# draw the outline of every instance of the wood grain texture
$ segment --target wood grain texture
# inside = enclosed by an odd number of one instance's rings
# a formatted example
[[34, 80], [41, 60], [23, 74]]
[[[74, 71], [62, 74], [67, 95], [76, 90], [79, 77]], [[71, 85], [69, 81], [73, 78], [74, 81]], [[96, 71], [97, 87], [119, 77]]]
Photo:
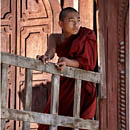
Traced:
[[[2, 97], [1, 100], [1, 106], [2, 108], [6, 108], [6, 107], [7, 103], [6, 105], [7, 101], [7, 94], [8, 80], [8, 65], [6, 64], [2, 64], [2, 83], [1, 96]], [[1, 121], [1, 130], [5, 130], [5, 121], [7, 120], [3, 119]]]
[[[51, 95], [51, 106], [50, 113], [53, 114], [58, 115], [59, 103], [59, 91], [60, 83], [59, 85], [60, 81], [60, 76], [56, 75], [52, 75], [52, 80]], [[50, 126], [49, 130], [57, 130], [57, 126], [55, 125], [51, 126]]]
[[[32, 99], [32, 71], [30, 69], [26, 69], [26, 78], [25, 82], [26, 80], [25, 85], [25, 93], [26, 91], [25, 100], [25, 108], [24, 109], [28, 111], [31, 111]], [[24, 122], [23, 125], [23, 130], [30, 130], [30, 122]]]
[[4, 119], [19, 120], [24, 121], [35, 122], [40, 124], [55, 125], [61, 126], [74, 128], [87, 129], [97, 129], [99, 124], [99, 121], [89, 120], [85, 120], [81, 118], [77, 118], [71, 117], [63, 116], [52, 114], [46, 114], [33, 112], [11, 109], [3, 109], [1, 110], [2, 114], [2, 119]]
[[61, 72], [56, 69], [55, 64], [52, 63], [44, 64], [40, 61], [32, 58], [27, 58], [26, 56], [26, 58], [22, 56], [15, 55], [2, 52], [1, 53], [1, 59], [2, 63], [8, 64], [21, 67], [25, 68], [29, 68], [33, 70], [42, 71], [54, 74], [59, 74], [57, 75], [68, 77], [77, 79], [84, 80], [96, 83], [100, 83], [100, 80], [101, 74], [96, 72], [82, 70], [80, 69], [70, 67], [66, 67], [64, 71]]
[[[80, 106], [81, 92], [81, 80], [76, 80], [75, 83], [74, 98], [74, 103], [73, 112], [73, 116], [79, 118], [80, 116]], [[76, 130], [80, 130], [77, 128], [73, 129]]]

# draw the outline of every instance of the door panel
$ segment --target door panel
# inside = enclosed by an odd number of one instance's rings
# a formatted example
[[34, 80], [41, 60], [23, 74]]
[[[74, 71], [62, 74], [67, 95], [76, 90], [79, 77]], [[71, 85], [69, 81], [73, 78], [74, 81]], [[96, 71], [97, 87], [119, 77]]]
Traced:
[[[1, 0], [1, 42], [1, 51], [14, 54], [16, 53], [16, 23], [16, 1], [14, 0]], [[15, 67], [11, 66], [8, 66], [8, 80], [7, 97], [7, 108], [15, 109], [13, 108], [17, 107], [15, 105], [15, 88], [16, 90], [15, 79], [16, 74], [15, 71]], [[7, 120], [6, 123], [6, 127], [5, 125], [6, 130], [14, 130], [14, 121], [10, 120]]]
[[[45, 52], [47, 48], [47, 42], [49, 34], [55, 29], [55, 30], [60, 32], [60, 27], [59, 30], [54, 27], [58, 25], [58, 21], [56, 25], [53, 19], [55, 19], [53, 17], [57, 15], [56, 13], [60, 14], [59, 13], [60, 9], [60, 5], [57, 4], [57, 6], [51, 5], [52, 1], [46, 0], [19, 0], [17, 3], [18, 10], [17, 11], [17, 54], [21, 56], [27, 57], [36, 58], [36, 55], [43, 55]], [[32, 91], [33, 95], [32, 100], [32, 111], [42, 112], [46, 104], [48, 98], [48, 94], [50, 90], [50, 87], [51, 75], [44, 72], [44, 73], [36, 71], [33, 70], [33, 86]], [[17, 109], [24, 109], [24, 104], [25, 100], [24, 96], [25, 78], [25, 69], [21, 68], [17, 68], [17, 94], [16, 98], [17, 102]], [[17, 122], [16, 124], [16, 128], [17, 130], [21, 130], [22, 128], [22, 122]], [[31, 124], [31, 127], [33, 130], [37, 128], [37, 124]], [[56, 62], [57, 58], [58, 57], [54, 58], [53, 62]], [[55, 0], [53, 3], [59, 2]], [[57, 12], [53, 12], [56, 8]]]
[[[20, 49], [20, 55], [23, 56], [27, 57], [36, 58], [36, 55], [43, 55], [45, 52], [47, 48], [47, 40], [48, 34], [44, 31], [49, 31], [46, 28], [46, 26], [35, 26], [33, 27], [24, 27], [24, 29], [25, 30], [21, 31], [20, 37], [21, 35], [21, 40], [20, 42], [22, 43]], [[50, 81], [51, 79], [50, 74], [43, 73], [35, 71], [33, 71], [33, 80], [34, 82], [32, 83], [35, 83], [35, 81], [41, 81], [41, 82], [45, 80]], [[24, 69], [20, 68], [20, 72], [23, 77], [25, 72]]]
[[[66, 7], [69, 6], [74, 7], [74, 4], [78, 3], [80, 7], [82, 5], [81, 1], [75, 0], [70, 1], [68, 0], [61, 0], [59, 3], [59, 0], [6, 0], [2, 0], [1, 3], [2, 4], [1, 17], [2, 29], [1, 27], [2, 35], [2, 46], [1, 44], [2, 51], [27, 57], [35, 58], [38, 54], [40, 55], [45, 53], [47, 46], [47, 42], [49, 34], [53, 32], [59, 33], [61, 30], [58, 24], [59, 14], [61, 10], [61, 8], [60, 2], [65, 4], [61, 7]], [[25, 76], [25, 69], [19, 67], [15, 68], [11, 66], [9, 66], [9, 70], [8, 72], [9, 76], [8, 81], [9, 82], [8, 86], [7, 107], [11, 108], [22, 109], [24, 108], [24, 98]], [[33, 88], [32, 93], [33, 97], [32, 98], [32, 111], [39, 111], [37, 112], [43, 111], [47, 101], [48, 95], [50, 91], [50, 85], [51, 75], [49, 74], [36, 71], [33, 71]], [[6, 125], [6, 129], [13, 130], [22, 130], [22, 122], [7, 121]], [[81, 13], [84, 9], [80, 10], [81, 20], [81, 21], [85, 21], [84, 20], [83, 18], [85, 14]], [[35, 124], [31, 124], [31, 128], [35, 129], [38, 126]], [[57, 56], [51, 61], [56, 62], [58, 57]], [[84, 26], [88, 25], [85, 22]]]

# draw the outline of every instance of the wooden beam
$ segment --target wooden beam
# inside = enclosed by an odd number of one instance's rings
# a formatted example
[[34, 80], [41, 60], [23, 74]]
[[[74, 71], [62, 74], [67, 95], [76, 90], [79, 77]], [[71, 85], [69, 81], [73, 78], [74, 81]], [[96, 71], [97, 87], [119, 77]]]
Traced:
[[[52, 80], [51, 95], [51, 107], [50, 112], [51, 114], [55, 114], [58, 115], [59, 101], [59, 91], [60, 83], [59, 85], [60, 81], [60, 76], [56, 75], [53, 74], [52, 76]], [[57, 126], [55, 125], [51, 125], [53, 126], [50, 126], [49, 130], [57, 130]]]
[[[6, 107], [7, 101], [7, 94], [8, 80], [8, 65], [6, 64], [2, 64], [2, 83], [1, 96], [2, 97], [1, 100], [1, 107], [4, 108]], [[1, 130], [5, 130], [5, 121], [7, 120], [3, 119], [1, 121]]]
[[99, 126], [99, 121], [93, 120], [85, 120], [81, 118], [78, 118], [63, 116], [51, 114], [47, 114], [32, 112], [19, 110], [11, 109], [6, 109], [6, 108], [1, 110], [1, 115], [2, 119], [16, 120], [20, 121], [24, 121], [33, 122], [41, 124], [54, 125], [60, 126], [73, 128], [88, 129], [97, 129]]
[[75, 80], [75, 85], [74, 98], [74, 103], [73, 116], [75, 117], [79, 117], [80, 115], [80, 105], [81, 91], [81, 80]]
[[[28, 111], [31, 111], [32, 99], [32, 71], [30, 69], [26, 69], [26, 74], [25, 87], [25, 93], [26, 91], [25, 98], [25, 108], [24, 109]], [[30, 123], [28, 122], [24, 122], [23, 125], [23, 130], [30, 130]]]
[[[75, 80], [75, 84], [74, 97], [74, 101], [73, 114], [74, 117], [79, 118], [80, 116], [80, 105], [81, 91], [81, 80]], [[73, 129], [76, 130], [80, 130], [77, 128]]]
[[73, 78], [83, 80], [90, 81], [88, 82], [100, 83], [101, 81], [101, 74], [96, 72], [81, 70], [83, 69], [74, 68], [70, 67], [66, 67], [64, 71], [61, 71], [63, 72], [57, 70], [54, 63], [50, 63], [44, 64], [40, 61], [32, 58], [29, 58], [21, 56], [11, 54], [7, 53], [1, 52], [1, 62], [3, 63], [12, 65], [21, 67], [26, 68], [30, 68], [30, 69], [39, 71], [46, 72], [54, 74], [57, 74], [61, 76]]

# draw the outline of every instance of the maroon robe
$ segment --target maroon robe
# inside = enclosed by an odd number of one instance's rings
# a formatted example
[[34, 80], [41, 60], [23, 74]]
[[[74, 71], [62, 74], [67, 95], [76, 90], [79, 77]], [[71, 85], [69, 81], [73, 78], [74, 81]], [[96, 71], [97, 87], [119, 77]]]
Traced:
[[[96, 65], [97, 57], [97, 44], [95, 35], [93, 31], [84, 27], [81, 27], [77, 35], [75, 35], [71, 36], [68, 40], [58, 46], [57, 47], [56, 52], [59, 57], [66, 57], [70, 59], [74, 59], [78, 61], [80, 65], [79, 68], [86, 70], [93, 71]], [[59, 115], [72, 116], [73, 116], [73, 108], [74, 92], [74, 88], [75, 80], [71, 78], [61, 77], [60, 82], [60, 86], [59, 105]], [[96, 88], [95, 88], [93, 83], [82, 81], [81, 96], [80, 115], [81, 118], [88, 119], [93, 118], [95, 114], [96, 108]], [[47, 104], [47, 105], [44, 111], [44, 113], [49, 113], [50, 109], [50, 97]], [[49, 127], [46, 125], [39, 125], [39, 129], [37, 130], [49, 130]], [[62, 127], [58, 127], [58, 130], [72, 130], [72, 128]]]

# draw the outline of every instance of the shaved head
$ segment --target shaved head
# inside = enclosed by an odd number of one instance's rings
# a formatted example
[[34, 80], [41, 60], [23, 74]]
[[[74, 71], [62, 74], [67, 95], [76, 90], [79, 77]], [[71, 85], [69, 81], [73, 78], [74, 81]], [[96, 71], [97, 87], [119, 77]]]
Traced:
[[79, 12], [75, 9], [71, 7], [66, 7], [68, 8], [63, 8], [59, 15], [59, 20], [62, 21], [63, 21], [67, 14], [71, 12], [76, 12], [77, 13]]

